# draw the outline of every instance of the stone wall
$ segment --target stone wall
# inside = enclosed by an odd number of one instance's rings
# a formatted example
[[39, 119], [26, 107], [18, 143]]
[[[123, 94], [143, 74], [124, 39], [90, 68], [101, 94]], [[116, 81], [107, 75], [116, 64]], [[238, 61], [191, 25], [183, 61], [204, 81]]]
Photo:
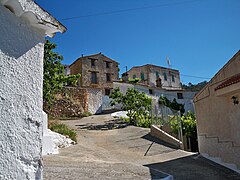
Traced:
[[[102, 54], [95, 54], [97, 55], [88, 56], [84, 56], [75, 61], [74, 63], [70, 65], [71, 74], [76, 74], [80, 72], [81, 76], [79, 84], [80, 87], [88, 87], [105, 89], [107, 88], [111, 89], [113, 87], [113, 83], [111, 83], [115, 80], [118, 80], [118, 63], [105, 56]], [[91, 81], [91, 74], [92, 72], [96, 72], [97, 76], [97, 83], [95, 84], [94, 85]], [[110, 74], [111, 81], [107, 81], [106, 74]], [[94, 60], [94, 66], [91, 65], [91, 60]], [[109, 67], [107, 69], [106, 65], [107, 61], [109, 63]]]
[[[142, 83], [148, 85], [149, 71], [147, 67], [148, 66], [142, 66], [138, 67], [134, 67], [130, 69], [127, 73], [128, 73], [128, 78], [130, 78], [134, 79], [134, 77], [141, 79], [140, 83]], [[145, 74], [144, 75], [144, 79], [143, 81], [141, 78], [141, 73]]]
[[0, 31], [0, 86], [0, 179], [41, 179], [42, 173], [42, 157], [41, 153], [42, 145], [42, 92], [43, 70], [44, 34], [38, 34], [34, 29], [27, 25], [24, 21], [17, 17], [7, 9], [0, 4], [0, 22], [1, 26]]
[[88, 110], [88, 104], [87, 102], [88, 94], [86, 89], [78, 88], [74, 88], [68, 87], [70, 88], [63, 88], [62, 92], [56, 95], [56, 100], [53, 102], [51, 107], [50, 107], [44, 103], [44, 111], [48, 114], [54, 117], [80, 117], [83, 112], [87, 112]]
[[103, 95], [102, 94], [102, 90], [97, 88], [81, 88], [69, 87], [65, 87], [61, 92], [56, 95], [56, 100], [53, 102], [52, 107], [48, 107], [45, 103], [44, 106], [44, 111], [48, 113], [50, 115], [56, 117], [81, 117], [82, 112], [90, 112], [93, 114], [97, 114], [102, 112], [102, 99]]

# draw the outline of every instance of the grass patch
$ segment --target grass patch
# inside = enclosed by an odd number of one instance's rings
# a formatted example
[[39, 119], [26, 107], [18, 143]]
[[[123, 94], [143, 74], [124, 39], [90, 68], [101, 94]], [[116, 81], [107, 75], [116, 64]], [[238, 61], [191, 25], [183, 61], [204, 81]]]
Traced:
[[79, 116], [84, 117], [92, 116], [92, 113], [88, 112], [84, 112]]
[[71, 139], [76, 142], [77, 142], [77, 133], [73, 130], [72, 130], [66, 125], [61, 123], [55, 122], [49, 124], [49, 129], [53, 131], [63, 135], [70, 138]]

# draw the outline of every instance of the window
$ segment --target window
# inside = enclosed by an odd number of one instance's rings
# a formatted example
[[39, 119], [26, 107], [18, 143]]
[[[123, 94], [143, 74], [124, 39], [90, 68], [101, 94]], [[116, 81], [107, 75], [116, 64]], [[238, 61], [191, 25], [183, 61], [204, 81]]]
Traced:
[[94, 67], [95, 65], [95, 60], [93, 59], [91, 59], [91, 66]]
[[156, 79], [159, 79], [159, 72], [156, 72]]
[[153, 90], [151, 89], [149, 89], [149, 94], [152, 95], [153, 94]]
[[110, 68], [110, 62], [106, 62], [106, 68]]
[[183, 93], [177, 93], [177, 98], [179, 99], [183, 99]]
[[141, 80], [144, 80], [144, 73], [141, 73]]
[[136, 77], [135, 73], [133, 76], [133, 79], [137, 78]]
[[111, 77], [110, 73], [107, 73], [106, 76], [106, 80], [107, 82], [111, 82]]
[[167, 75], [165, 71], [163, 75], [164, 75], [164, 80], [167, 81]]
[[105, 95], [108, 96], [110, 95], [111, 91], [110, 89], [106, 88], [105, 91]]
[[172, 82], [175, 82], [175, 77], [176, 76], [172, 75]]
[[97, 73], [95, 72], [91, 72], [91, 83], [93, 84], [97, 84]]

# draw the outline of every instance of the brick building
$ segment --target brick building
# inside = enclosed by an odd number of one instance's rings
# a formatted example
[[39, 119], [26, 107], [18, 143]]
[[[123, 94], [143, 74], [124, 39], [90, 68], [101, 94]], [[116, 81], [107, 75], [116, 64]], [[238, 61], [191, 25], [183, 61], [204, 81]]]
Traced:
[[180, 74], [178, 70], [170, 69], [172, 68], [167, 68], [149, 64], [145, 64], [147, 65], [139, 66], [135, 66], [130, 69], [127, 73], [127, 77], [125, 72], [123, 75], [123, 79], [127, 79], [130, 78], [134, 79], [135, 78], [139, 78], [141, 79], [140, 83], [142, 83], [151, 87], [159, 87], [165, 89], [171, 89], [173, 90], [178, 89], [182, 89], [180, 81]]
[[109, 95], [110, 91], [113, 87], [113, 81], [118, 80], [119, 78], [119, 71], [118, 67], [119, 63], [100, 53], [96, 54], [87, 56], [83, 56], [79, 58], [75, 61], [69, 66], [71, 75], [72, 74], [76, 74], [80, 73], [82, 75], [81, 76], [79, 80], [79, 87], [88, 88], [98, 88], [102, 89], [105, 95]]

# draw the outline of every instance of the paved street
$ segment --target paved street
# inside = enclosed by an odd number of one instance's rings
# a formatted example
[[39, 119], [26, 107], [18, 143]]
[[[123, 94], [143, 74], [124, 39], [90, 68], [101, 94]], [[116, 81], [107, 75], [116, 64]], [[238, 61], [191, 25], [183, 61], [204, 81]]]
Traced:
[[[160, 179], [165, 177], [169, 174], [173, 175], [174, 179], [208, 179], [215, 180], [236, 179], [240, 179], [240, 176], [232, 171], [225, 168], [205, 159], [198, 155], [176, 149], [148, 135], [149, 129], [140, 128], [131, 126], [124, 127], [125, 125], [108, 115], [96, 115], [78, 120], [64, 121], [67, 124], [72, 128], [76, 129], [78, 133], [78, 144], [68, 148], [62, 149], [58, 155], [44, 156], [44, 180], [58, 180], [69, 179], [67, 180], [80, 179], [135, 179], [139, 180], [148, 179]], [[119, 128], [120, 129], [111, 129], [114, 127]]]

